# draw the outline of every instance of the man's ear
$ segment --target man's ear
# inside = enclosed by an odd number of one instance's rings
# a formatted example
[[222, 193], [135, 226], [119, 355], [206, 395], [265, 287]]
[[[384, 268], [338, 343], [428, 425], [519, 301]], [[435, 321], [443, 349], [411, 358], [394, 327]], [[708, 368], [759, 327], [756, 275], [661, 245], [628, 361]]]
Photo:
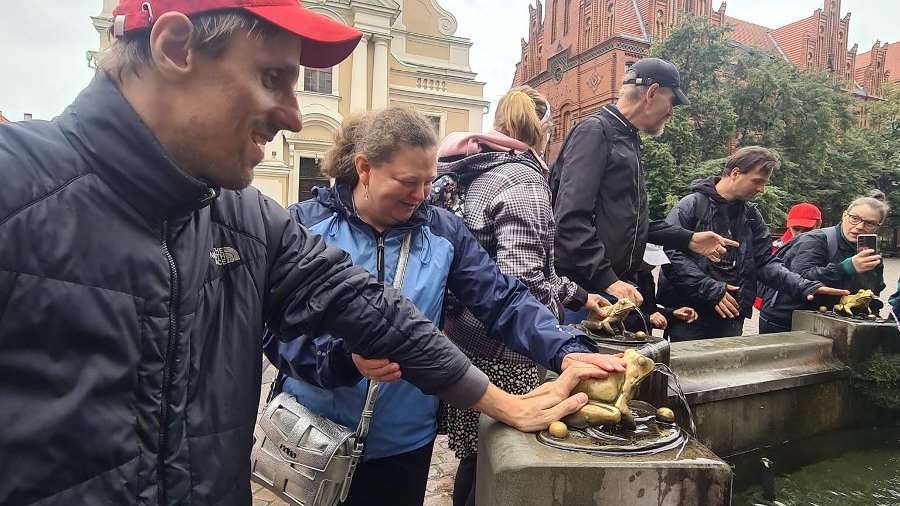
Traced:
[[193, 25], [189, 18], [182, 13], [174, 12], [169, 12], [160, 16], [153, 24], [150, 35], [150, 43], [151, 59], [159, 73], [168, 79], [181, 80], [191, 68], [193, 58], [192, 43]]
[[649, 86], [645, 95], [645, 99], [647, 103], [652, 102], [658, 92], [659, 88], [659, 83], [654, 83]]

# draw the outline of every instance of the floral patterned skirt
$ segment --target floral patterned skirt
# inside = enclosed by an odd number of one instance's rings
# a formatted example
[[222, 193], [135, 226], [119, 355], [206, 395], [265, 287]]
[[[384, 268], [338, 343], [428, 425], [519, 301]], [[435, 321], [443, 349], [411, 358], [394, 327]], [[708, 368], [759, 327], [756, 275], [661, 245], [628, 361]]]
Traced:
[[[511, 394], [518, 395], [528, 393], [541, 384], [537, 367], [533, 364], [526, 364], [490, 358], [470, 357], [473, 364], [486, 374], [492, 383], [499, 388]], [[471, 409], [461, 409], [442, 402], [438, 433], [448, 435], [449, 445], [459, 459], [475, 454], [477, 450], [479, 413]]]

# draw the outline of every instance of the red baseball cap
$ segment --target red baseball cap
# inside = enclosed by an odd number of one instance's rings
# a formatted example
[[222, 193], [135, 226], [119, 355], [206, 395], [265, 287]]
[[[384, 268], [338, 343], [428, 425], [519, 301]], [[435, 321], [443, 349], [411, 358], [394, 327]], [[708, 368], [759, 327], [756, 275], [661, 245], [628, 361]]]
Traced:
[[304, 41], [299, 64], [314, 68], [326, 68], [335, 65], [346, 58], [357, 45], [362, 35], [358, 30], [306, 9], [296, 0], [120, 0], [119, 5], [113, 10], [114, 34], [118, 37], [136, 30], [148, 29], [156, 18], [167, 12], [179, 12], [189, 16], [196, 14], [220, 10], [241, 9], [278, 27], [299, 36]]
[[818, 207], [809, 203], [801, 203], [792, 207], [788, 212], [786, 222], [788, 228], [796, 226], [808, 228], [815, 228], [821, 218], [821, 213]]

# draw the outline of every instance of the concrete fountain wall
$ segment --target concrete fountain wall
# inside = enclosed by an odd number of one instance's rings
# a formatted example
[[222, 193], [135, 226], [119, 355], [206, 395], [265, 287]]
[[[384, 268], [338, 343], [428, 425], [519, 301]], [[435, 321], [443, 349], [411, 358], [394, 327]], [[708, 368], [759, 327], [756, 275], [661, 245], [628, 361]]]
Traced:
[[[677, 374], [694, 413], [699, 439], [718, 455], [727, 456], [760, 447], [802, 438], [857, 424], [866, 412], [865, 400], [856, 395], [851, 385], [851, 365], [859, 365], [878, 347], [895, 354], [900, 346], [900, 332], [894, 324], [857, 321], [809, 312], [795, 312], [792, 332], [676, 343], [671, 344], [671, 367]], [[683, 423], [687, 418], [676, 397], [670, 396], [669, 401]]]
[[[540, 444], [534, 434], [525, 434], [483, 417], [481, 421], [475, 503], [481, 506], [578, 505], [608, 504], [649, 505], [701, 504], [712, 506], [730, 504], [733, 475], [729, 465], [717, 457], [734, 455], [752, 449], [803, 438], [860, 423], [871, 409], [851, 385], [851, 367], [862, 363], [876, 348], [891, 353], [900, 353], [900, 330], [893, 324], [856, 321], [809, 312], [795, 312], [792, 332], [776, 334], [672, 343], [670, 361], [694, 413], [699, 441], [692, 439], [682, 455], [673, 450], [650, 456], [626, 456], [606, 457], [556, 449]], [[686, 413], [676, 396], [669, 396], [668, 405], [678, 413], [681, 427], [688, 427]]]

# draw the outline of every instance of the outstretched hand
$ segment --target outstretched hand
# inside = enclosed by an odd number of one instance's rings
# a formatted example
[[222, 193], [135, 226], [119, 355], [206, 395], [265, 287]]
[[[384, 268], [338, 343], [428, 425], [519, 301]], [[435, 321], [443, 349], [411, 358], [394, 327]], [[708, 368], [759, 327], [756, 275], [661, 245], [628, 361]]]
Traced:
[[821, 286], [811, 293], [806, 296], [807, 300], [809, 301], [813, 300], [814, 296], [819, 295], [842, 296], [847, 295], [850, 293], [848, 290], [833, 288], [825, 286]]
[[569, 353], [563, 359], [561, 366], [562, 370], [564, 371], [574, 364], [589, 364], [595, 366], [600, 369], [597, 377], [603, 378], [607, 376], [609, 372], [624, 372], [626, 363], [620, 355], [612, 355], [596, 353]]
[[711, 231], [693, 232], [689, 245], [690, 251], [701, 255], [713, 262], [719, 262], [721, 258], [726, 252], [726, 247], [739, 247], [739, 243], [730, 239], [725, 238]]
[[500, 390], [490, 383], [486, 392], [472, 408], [524, 432], [534, 432], [546, 429], [551, 423], [579, 410], [588, 402], [588, 396], [583, 393], [570, 395], [572, 389], [583, 379], [604, 377], [606, 373], [597, 367], [586, 363], [576, 362], [567, 367], [555, 381], [545, 383], [526, 395], [514, 396]]

